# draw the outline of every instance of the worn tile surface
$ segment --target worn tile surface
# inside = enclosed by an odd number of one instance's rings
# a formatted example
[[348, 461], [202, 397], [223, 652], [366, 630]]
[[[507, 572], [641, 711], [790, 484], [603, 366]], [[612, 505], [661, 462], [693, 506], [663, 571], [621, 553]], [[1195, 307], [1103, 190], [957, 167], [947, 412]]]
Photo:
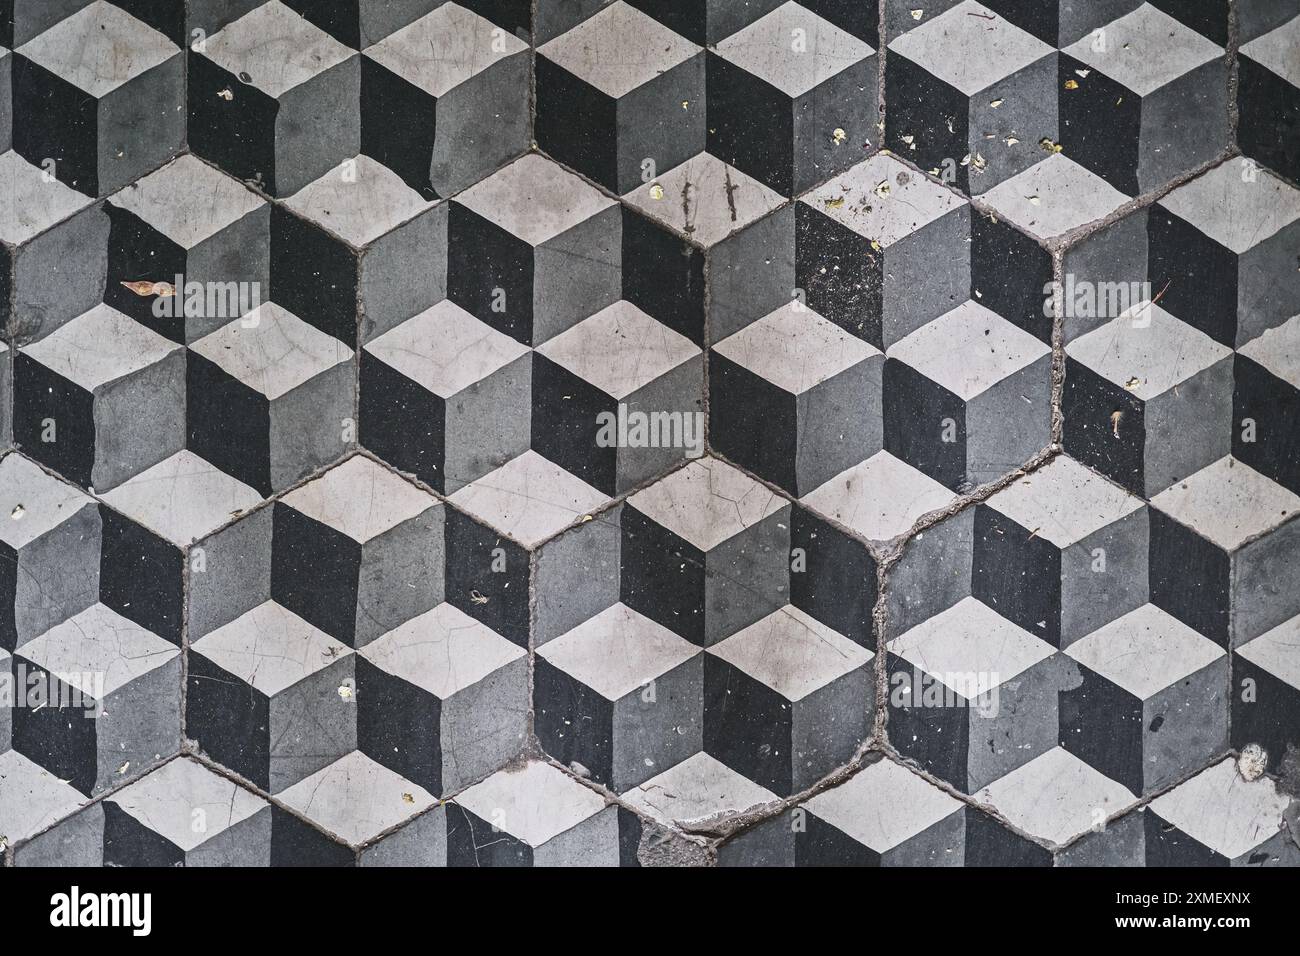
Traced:
[[535, 0], [10, 0], [0, 16], [0, 842], [5, 866], [815, 866], [1300, 866], [1300, 0]]

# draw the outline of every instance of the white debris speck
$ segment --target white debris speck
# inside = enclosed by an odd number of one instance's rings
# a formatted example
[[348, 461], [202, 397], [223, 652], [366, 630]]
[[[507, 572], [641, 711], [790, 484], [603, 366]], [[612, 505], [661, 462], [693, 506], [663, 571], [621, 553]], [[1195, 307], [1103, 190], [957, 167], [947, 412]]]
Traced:
[[1252, 782], [1260, 778], [1265, 772], [1268, 761], [1268, 754], [1259, 744], [1251, 744], [1244, 747], [1237, 761], [1237, 769], [1240, 776], [1248, 782]]

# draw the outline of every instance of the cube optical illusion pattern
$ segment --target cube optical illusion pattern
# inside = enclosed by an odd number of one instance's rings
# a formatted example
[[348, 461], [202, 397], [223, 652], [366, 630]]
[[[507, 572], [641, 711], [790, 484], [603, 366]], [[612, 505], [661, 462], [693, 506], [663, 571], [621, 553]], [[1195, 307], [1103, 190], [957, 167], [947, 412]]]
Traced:
[[8, 0], [0, 8], [0, 853], [3, 866], [1300, 866], [1300, 176], [1300, 0], [745, 0]]

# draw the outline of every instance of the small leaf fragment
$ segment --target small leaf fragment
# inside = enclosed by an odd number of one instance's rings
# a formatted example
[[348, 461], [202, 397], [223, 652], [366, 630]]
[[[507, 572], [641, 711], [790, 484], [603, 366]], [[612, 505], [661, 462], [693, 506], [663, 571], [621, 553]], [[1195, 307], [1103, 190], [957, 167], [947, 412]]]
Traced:
[[171, 283], [163, 282], [151, 282], [147, 280], [140, 280], [129, 282], [124, 281], [120, 283], [126, 289], [141, 297], [152, 295], [163, 297], [170, 297], [175, 295], [176, 289]]

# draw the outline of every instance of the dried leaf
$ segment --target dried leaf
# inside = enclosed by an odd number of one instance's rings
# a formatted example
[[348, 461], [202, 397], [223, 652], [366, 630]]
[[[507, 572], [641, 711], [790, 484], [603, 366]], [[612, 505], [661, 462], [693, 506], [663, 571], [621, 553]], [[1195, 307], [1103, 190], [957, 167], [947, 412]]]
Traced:
[[1064, 87], [1067, 90], [1075, 90], [1079, 89], [1079, 84], [1077, 80], [1073, 79], [1065, 80]]
[[124, 281], [119, 284], [135, 294], [142, 297], [152, 295], [157, 295], [161, 297], [170, 297], [175, 295], [176, 291], [172, 284], [165, 282], [152, 282], [145, 280], [129, 282]]

